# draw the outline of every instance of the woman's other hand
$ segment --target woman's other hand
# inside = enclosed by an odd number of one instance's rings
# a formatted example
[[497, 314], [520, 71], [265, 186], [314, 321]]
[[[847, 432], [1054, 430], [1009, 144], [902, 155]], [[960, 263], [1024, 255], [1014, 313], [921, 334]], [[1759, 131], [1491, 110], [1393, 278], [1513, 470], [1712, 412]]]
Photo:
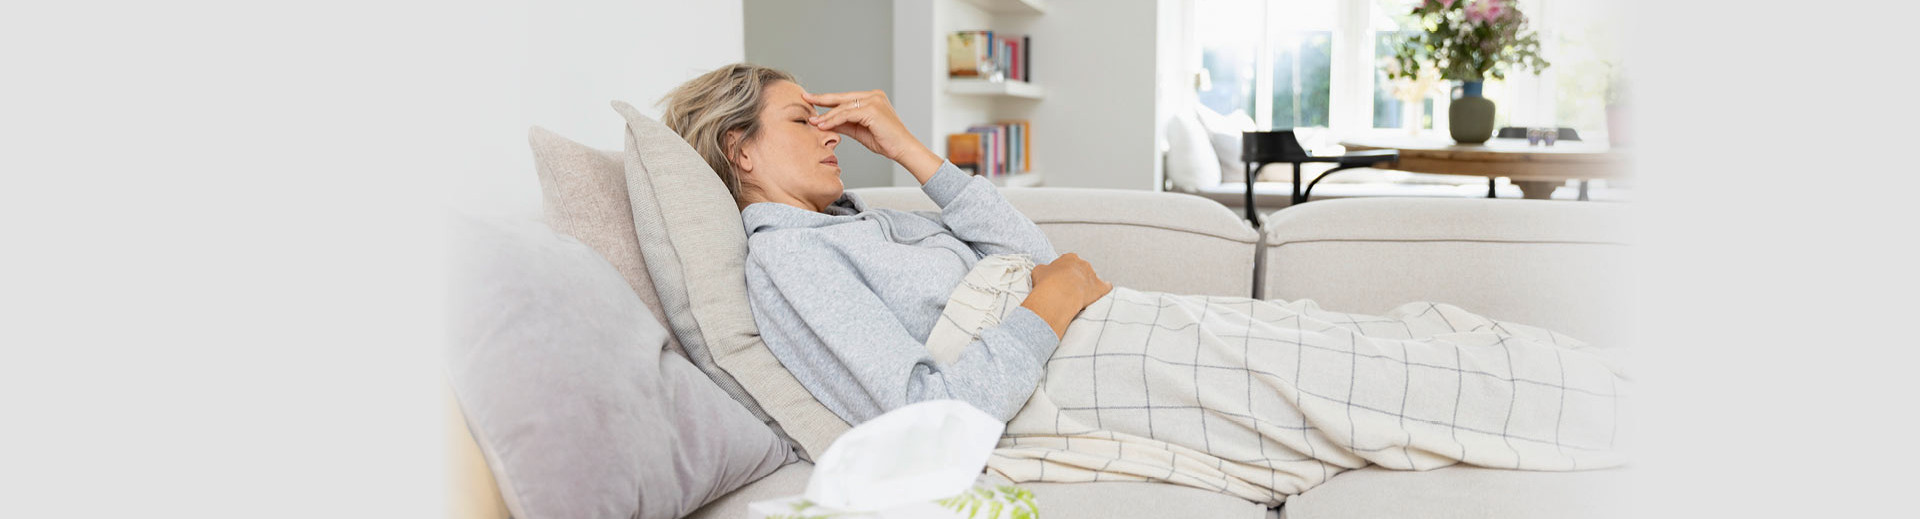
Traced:
[[944, 161], [913, 136], [906, 128], [883, 91], [872, 91], [811, 94], [803, 93], [803, 99], [809, 103], [830, 108], [828, 112], [810, 118], [809, 122], [823, 130], [834, 131], [854, 139], [870, 150], [902, 165], [923, 184], [928, 181]]
[[1053, 263], [1036, 266], [1032, 271], [1033, 289], [1022, 305], [1035, 312], [1052, 327], [1057, 336], [1063, 337], [1068, 324], [1085, 308], [1112, 290], [1111, 284], [1099, 278], [1089, 263], [1072, 253], [1061, 254]]

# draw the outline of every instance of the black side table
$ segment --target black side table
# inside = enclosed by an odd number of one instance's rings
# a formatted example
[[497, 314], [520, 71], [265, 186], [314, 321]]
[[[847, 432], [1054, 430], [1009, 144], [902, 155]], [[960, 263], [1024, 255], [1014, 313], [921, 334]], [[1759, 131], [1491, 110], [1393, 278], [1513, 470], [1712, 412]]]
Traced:
[[[1241, 160], [1246, 163], [1246, 218], [1256, 228], [1260, 226], [1254, 201], [1254, 186], [1255, 176], [1261, 166], [1271, 163], [1287, 162], [1292, 164], [1292, 187], [1291, 204], [1300, 204], [1306, 202], [1314, 185], [1328, 176], [1339, 171], [1398, 161], [1399, 155], [1398, 150], [1372, 150], [1352, 152], [1335, 156], [1312, 156], [1301, 146], [1292, 130], [1243, 132], [1243, 149]], [[1303, 163], [1336, 163], [1336, 167], [1323, 173], [1303, 189], [1301, 182]]]

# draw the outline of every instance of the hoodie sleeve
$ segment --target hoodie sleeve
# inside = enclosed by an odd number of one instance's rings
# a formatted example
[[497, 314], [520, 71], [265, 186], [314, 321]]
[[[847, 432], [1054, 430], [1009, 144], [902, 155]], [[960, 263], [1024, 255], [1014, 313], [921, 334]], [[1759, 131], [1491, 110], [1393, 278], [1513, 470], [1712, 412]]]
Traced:
[[1014, 208], [987, 179], [969, 175], [949, 162], [945, 162], [923, 186], [923, 190], [941, 209], [941, 221], [961, 240], [967, 243], [982, 256], [996, 254], [1029, 254], [1037, 264], [1051, 263], [1057, 256], [1052, 244], [1033, 222]]
[[810, 393], [851, 423], [857, 424], [901, 406], [929, 399], [956, 399], [965, 401], [1000, 420], [1008, 420], [1027, 402], [1041, 377], [1046, 362], [1060, 342], [1048, 324], [1031, 311], [1021, 307], [998, 325], [987, 329], [953, 363], [939, 364], [921, 340], [912, 335], [870, 288], [862, 283], [860, 275], [829, 248], [804, 240], [767, 239], [756, 241], [750, 249], [747, 279], [755, 316], [765, 343]]

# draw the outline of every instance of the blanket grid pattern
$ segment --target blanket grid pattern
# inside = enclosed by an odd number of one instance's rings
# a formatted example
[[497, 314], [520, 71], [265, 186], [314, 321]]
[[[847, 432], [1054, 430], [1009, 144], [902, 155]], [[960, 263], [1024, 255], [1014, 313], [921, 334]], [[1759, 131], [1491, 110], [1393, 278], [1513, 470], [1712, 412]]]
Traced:
[[[1459, 464], [1512, 469], [1560, 471], [1614, 467], [1625, 462], [1618, 436], [1628, 385], [1619, 374], [1614, 352], [1538, 327], [1493, 320], [1444, 303], [1409, 303], [1379, 317], [1322, 310], [1312, 302], [1164, 294], [1117, 287], [1073, 320], [1033, 395], [1009, 425], [988, 466], [989, 474], [1017, 482], [1157, 481], [1219, 491], [1273, 507], [1343, 471], [1373, 465], [1402, 470], [1426, 470]], [[983, 328], [1016, 308], [1029, 289], [1031, 262], [1020, 256], [989, 256], [956, 289], [928, 345], [938, 358], [962, 348]]]

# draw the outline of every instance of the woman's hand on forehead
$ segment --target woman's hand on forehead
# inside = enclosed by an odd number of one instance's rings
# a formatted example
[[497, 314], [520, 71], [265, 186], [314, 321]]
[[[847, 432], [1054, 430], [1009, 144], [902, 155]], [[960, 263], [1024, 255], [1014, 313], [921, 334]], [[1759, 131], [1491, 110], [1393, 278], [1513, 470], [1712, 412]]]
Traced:
[[870, 150], [901, 164], [924, 183], [944, 161], [916, 139], [900, 119], [883, 90], [812, 94], [802, 90], [803, 100], [814, 105], [830, 108], [827, 112], [813, 117], [808, 120], [822, 130], [835, 131], [854, 139]]

